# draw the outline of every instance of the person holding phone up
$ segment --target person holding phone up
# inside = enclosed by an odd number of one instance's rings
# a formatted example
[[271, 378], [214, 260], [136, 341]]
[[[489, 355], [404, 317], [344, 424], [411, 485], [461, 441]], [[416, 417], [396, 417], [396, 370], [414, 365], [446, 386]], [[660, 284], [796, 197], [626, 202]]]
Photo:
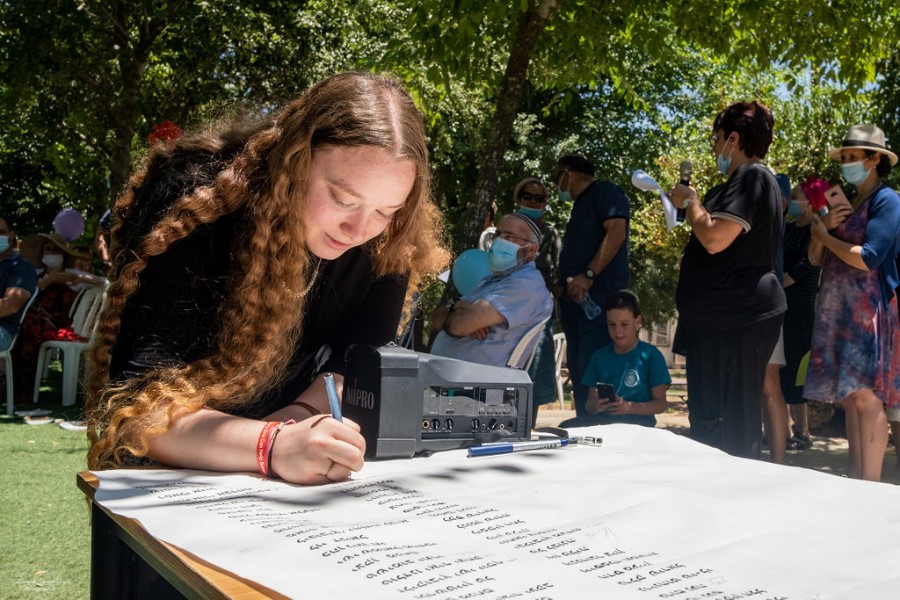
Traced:
[[672, 381], [663, 356], [657, 347], [637, 339], [642, 320], [639, 299], [627, 289], [610, 294], [604, 306], [609, 333], [613, 343], [594, 352], [586, 369], [582, 383], [589, 388], [586, 410], [589, 416], [582, 419], [581, 424], [627, 423], [654, 427], [656, 423], [655, 414], [663, 413], [667, 409], [666, 391]]
[[827, 216], [814, 218], [811, 227], [811, 240], [808, 251], [811, 264], [823, 267], [804, 396], [811, 400], [838, 403], [845, 409], [851, 477], [880, 481], [888, 434], [887, 421], [900, 421], [900, 324], [894, 290], [900, 281], [896, 263], [900, 225], [900, 196], [882, 182], [899, 158], [886, 147], [883, 130], [871, 125], [855, 125], [849, 129], [840, 147], [829, 150], [829, 156], [841, 162], [843, 178], [856, 188], [856, 196], [848, 206], [835, 201]]

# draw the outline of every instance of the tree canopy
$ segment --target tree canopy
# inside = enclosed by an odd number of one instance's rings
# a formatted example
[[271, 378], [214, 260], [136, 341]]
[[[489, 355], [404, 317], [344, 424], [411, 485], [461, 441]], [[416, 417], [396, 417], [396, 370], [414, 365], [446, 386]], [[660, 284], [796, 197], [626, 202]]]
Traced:
[[[559, 153], [581, 150], [597, 162], [601, 176], [622, 185], [633, 201], [633, 271], [650, 320], [670, 314], [678, 258], [686, 232], [665, 232], [657, 199], [629, 187], [629, 173], [637, 167], [651, 171], [666, 184], [674, 182], [680, 160], [695, 160], [695, 181], [702, 190], [716, 178], [705, 137], [715, 112], [732, 101], [759, 98], [774, 108], [777, 132], [768, 163], [796, 179], [814, 171], [837, 174], [823, 153], [855, 121], [879, 122], [894, 140], [900, 139], [898, 60], [900, 6], [885, 0], [843, 0], [839, 2], [727, 0], [598, 3], [585, 0], [454, 0], [349, 0], [345, 2], [236, 0], [226, 3], [173, 0], [6, 0], [0, 4], [0, 114], [9, 125], [0, 133], [0, 202], [21, 230], [44, 231], [62, 206], [78, 208], [93, 224], [126, 180], [155, 125], [168, 120], [188, 129], [235, 110], [271, 110], [329, 73], [350, 69], [391, 70], [406, 82], [426, 117], [435, 173], [435, 196], [445, 213], [455, 249], [470, 247], [491, 201], [511, 209], [510, 189], [522, 175], [547, 175]], [[569, 208], [553, 201], [551, 219], [563, 225]]]

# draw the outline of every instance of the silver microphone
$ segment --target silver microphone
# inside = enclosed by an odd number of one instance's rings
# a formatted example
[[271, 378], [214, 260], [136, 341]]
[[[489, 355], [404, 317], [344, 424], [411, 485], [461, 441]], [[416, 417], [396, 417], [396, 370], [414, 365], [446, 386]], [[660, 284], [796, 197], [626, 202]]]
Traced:
[[[680, 183], [689, 187], [693, 169], [693, 166], [691, 161], [686, 160], [681, 162], [680, 167]], [[676, 222], [684, 222], [685, 218], [685, 209], [678, 208], [680, 209], [676, 209]]]
[[692, 174], [693, 168], [692, 162], [687, 160], [681, 162], [680, 169], [680, 183], [689, 186]]

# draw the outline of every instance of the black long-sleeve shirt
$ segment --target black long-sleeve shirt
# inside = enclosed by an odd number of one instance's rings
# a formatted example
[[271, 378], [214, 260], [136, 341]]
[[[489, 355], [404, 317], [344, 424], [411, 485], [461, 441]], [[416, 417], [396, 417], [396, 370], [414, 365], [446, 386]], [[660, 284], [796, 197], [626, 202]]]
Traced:
[[[232, 248], [244, 215], [238, 212], [199, 227], [188, 236], [172, 244], [163, 254], [151, 258], [141, 276], [139, 289], [129, 300], [123, 313], [120, 333], [112, 352], [110, 377], [114, 379], [160, 367], [188, 363], [210, 355], [215, 349], [215, 339], [222, 326], [219, 311], [229, 291], [233, 257]], [[257, 418], [287, 405], [308, 386], [319, 371], [344, 372], [344, 352], [353, 343], [382, 345], [394, 339], [408, 282], [407, 276], [376, 277], [370, 256], [363, 247], [350, 249], [336, 260], [321, 261], [318, 275], [306, 298], [302, 335], [279, 385], [266, 393], [262, 399], [239, 414]], [[152, 194], [149, 205], [154, 205], [161, 195], [173, 198], [172, 191], [149, 176], [136, 200], [147, 201], [142, 195]], [[331, 350], [328, 358], [323, 358], [326, 347]]]

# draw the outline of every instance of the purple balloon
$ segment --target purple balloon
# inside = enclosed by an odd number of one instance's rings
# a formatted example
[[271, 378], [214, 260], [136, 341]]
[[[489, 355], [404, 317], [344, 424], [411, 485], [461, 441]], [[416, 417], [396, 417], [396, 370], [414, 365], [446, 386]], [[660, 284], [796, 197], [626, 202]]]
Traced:
[[67, 208], [60, 211], [56, 216], [54, 220], [54, 231], [68, 241], [71, 242], [78, 238], [84, 232], [85, 226], [84, 219], [80, 212], [74, 209]]

